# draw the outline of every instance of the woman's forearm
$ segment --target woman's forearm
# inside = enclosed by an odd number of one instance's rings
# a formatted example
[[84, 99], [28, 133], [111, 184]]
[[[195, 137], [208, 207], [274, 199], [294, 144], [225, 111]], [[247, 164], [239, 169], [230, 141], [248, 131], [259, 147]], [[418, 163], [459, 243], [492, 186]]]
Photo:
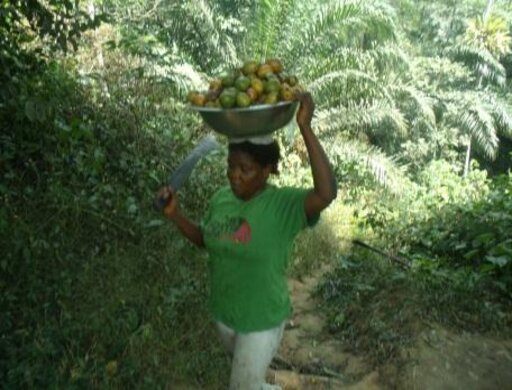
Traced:
[[314, 184], [314, 191], [318, 198], [325, 203], [325, 208], [337, 197], [337, 183], [332, 168], [321, 144], [309, 125], [299, 126], [308, 152]]
[[202, 230], [194, 223], [185, 216], [178, 211], [169, 218], [177, 227], [184, 236], [194, 244], [199, 247], [204, 248], [204, 242]]

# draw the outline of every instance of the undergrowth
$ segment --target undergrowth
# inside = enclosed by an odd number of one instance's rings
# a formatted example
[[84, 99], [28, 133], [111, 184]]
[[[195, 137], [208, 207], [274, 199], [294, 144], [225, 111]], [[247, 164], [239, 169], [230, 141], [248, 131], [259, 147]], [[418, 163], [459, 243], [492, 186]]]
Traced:
[[376, 365], [390, 361], [400, 362], [401, 350], [414, 344], [416, 337], [428, 324], [439, 323], [459, 331], [465, 331], [512, 335], [512, 302], [495, 287], [492, 280], [467, 270], [428, 270], [414, 264], [411, 269], [402, 269], [387, 259], [375, 255], [365, 250], [355, 249], [348, 255], [341, 257], [335, 267], [324, 279], [317, 289], [316, 295], [321, 298], [328, 318], [328, 326], [331, 333], [344, 340], [354, 352], [366, 355], [372, 363]]
[[[147, 127], [136, 120], [144, 107], [130, 104], [121, 99], [106, 99], [99, 107], [91, 103], [88, 91], [61, 66], [55, 64], [26, 82], [27, 88], [2, 115], [0, 197], [2, 204], [0, 211], [0, 289], [0, 382], [3, 388], [112, 388], [163, 389], [183, 380], [200, 388], [222, 388], [229, 372], [225, 355], [216, 337], [205, 306], [207, 291], [205, 256], [183, 240], [175, 228], [152, 209], [154, 193], [202, 133], [170, 104], [156, 113], [154, 127]], [[224, 174], [214, 156], [201, 162], [201, 168], [181, 191], [182, 207], [197, 220], [214, 185]], [[130, 88], [139, 89], [143, 81], [133, 77], [118, 90], [112, 83], [110, 93], [125, 96]], [[155, 99], [169, 100], [164, 91], [147, 82]], [[23, 115], [24, 109], [37, 104], [39, 116]], [[175, 122], [194, 130], [183, 131]]]

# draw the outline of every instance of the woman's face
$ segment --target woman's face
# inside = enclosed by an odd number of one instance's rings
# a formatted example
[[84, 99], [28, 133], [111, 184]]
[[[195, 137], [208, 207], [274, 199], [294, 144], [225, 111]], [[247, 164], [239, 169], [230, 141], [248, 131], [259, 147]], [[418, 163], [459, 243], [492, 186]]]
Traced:
[[239, 198], [245, 200], [249, 200], [265, 186], [267, 180], [271, 170], [271, 166], [262, 166], [248, 153], [241, 151], [233, 151], [229, 153], [228, 162], [227, 174], [233, 193]]

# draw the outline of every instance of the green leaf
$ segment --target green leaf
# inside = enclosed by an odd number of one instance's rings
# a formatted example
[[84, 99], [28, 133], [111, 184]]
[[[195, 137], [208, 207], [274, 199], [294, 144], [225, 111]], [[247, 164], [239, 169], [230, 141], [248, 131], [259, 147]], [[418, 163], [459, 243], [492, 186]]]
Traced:
[[152, 228], [162, 226], [165, 222], [165, 221], [158, 219], [154, 219], [156, 220], [152, 220], [143, 227], [148, 228]]
[[507, 256], [493, 256], [489, 255], [485, 257], [485, 260], [491, 263], [500, 267], [503, 267], [507, 265], [511, 260], [511, 258]]
[[30, 100], [25, 103], [25, 114], [29, 120], [29, 121], [33, 122], [36, 120], [37, 116], [37, 112], [35, 102], [31, 100]]
[[494, 233], [484, 233], [484, 234], [477, 235], [473, 241], [473, 244], [476, 246], [489, 244], [488, 243], [495, 239], [495, 237]]
[[473, 258], [479, 253], [479, 249], [475, 249], [465, 253], [463, 256], [465, 259], [469, 260]]

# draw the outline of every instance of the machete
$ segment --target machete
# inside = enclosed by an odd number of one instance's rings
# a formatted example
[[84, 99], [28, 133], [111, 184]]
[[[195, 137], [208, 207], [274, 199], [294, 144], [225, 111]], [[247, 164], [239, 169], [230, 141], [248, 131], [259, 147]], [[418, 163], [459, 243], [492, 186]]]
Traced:
[[[183, 161], [169, 177], [167, 185], [171, 187], [174, 191], [178, 191], [190, 175], [195, 166], [201, 158], [219, 147], [214, 135], [212, 134], [207, 134], [200, 142], [187, 156]], [[165, 206], [168, 200], [164, 198], [156, 198], [153, 206], [158, 210], [162, 210]]]

